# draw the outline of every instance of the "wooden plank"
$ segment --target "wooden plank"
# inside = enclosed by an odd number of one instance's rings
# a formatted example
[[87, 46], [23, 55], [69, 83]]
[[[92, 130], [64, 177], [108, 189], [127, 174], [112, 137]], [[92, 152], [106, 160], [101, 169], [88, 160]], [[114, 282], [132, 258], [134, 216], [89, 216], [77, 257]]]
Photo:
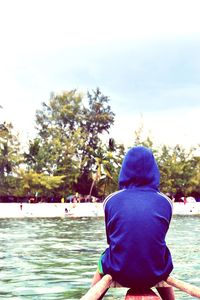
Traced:
[[106, 293], [110, 286], [112, 282], [112, 277], [108, 274], [104, 276], [103, 276], [101, 280], [98, 282], [92, 287], [89, 290], [81, 299], [82, 300], [96, 300], [101, 299], [104, 294]]
[[[82, 300], [96, 300], [101, 299], [110, 287], [120, 287], [120, 286], [117, 282], [113, 281], [111, 276], [107, 274], [98, 282], [92, 287], [90, 289], [81, 299]], [[167, 284], [174, 287], [192, 296], [200, 299], [200, 288], [196, 286], [190, 284], [177, 279], [173, 278], [169, 276], [166, 280]], [[126, 296], [125, 300], [156, 300], [160, 299], [161, 298], [157, 295], [151, 290], [148, 291], [148, 293], [142, 294], [134, 292], [132, 289], [129, 289], [126, 295]]]
[[162, 299], [151, 290], [149, 290], [145, 292], [137, 292], [132, 289], [129, 289], [125, 297], [125, 300], [155, 300]]
[[166, 281], [169, 285], [174, 287], [194, 297], [199, 298], [200, 298], [200, 288], [188, 283], [182, 281], [171, 277], [169, 276]]

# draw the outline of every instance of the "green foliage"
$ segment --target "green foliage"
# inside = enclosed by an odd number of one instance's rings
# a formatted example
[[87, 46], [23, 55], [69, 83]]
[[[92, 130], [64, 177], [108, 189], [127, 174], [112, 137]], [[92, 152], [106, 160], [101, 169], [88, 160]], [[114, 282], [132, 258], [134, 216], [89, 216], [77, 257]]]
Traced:
[[20, 170], [19, 171], [19, 179], [20, 177], [18, 193], [19, 196], [28, 195], [34, 195], [38, 193], [44, 196], [48, 196], [52, 194], [52, 190], [53, 191], [59, 187], [63, 181], [65, 177], [66, 176], [51, 176], [44, 174], [40, 173], [40, 174], [35, 172], [32, 170], [26, 171], [22, 169]]
[[34, 140], [29, 142], [29, 149], [25, 156], [25, 160], [27, 165], [27, 169], [32, 169], [36, 172], [56, 176], [65, 174], [65, 181], [59, 186], [59, 192], [66, 194], [66, 190], [70, 194], [74, 192], [74, 189], [81, 193], [89, 193], [92, 177], [92, 172], [95, 167], [98, 154], [101, 148], [101, 135], [106, 131], [107, 133], [114, 120], [114, 116], [108, 104], [109, 99], [105, 96], [98, 89], [91, 94], [87, 93], [88, 103], [87, 107], [83, 103], [83, 95], [74, 90], [58, 95], [52, 95], [48, 104], [42, 103], [42, 110], [37, 110], [36, 115], [36, 122], [38, 131], [38, 135]]
[[191, 193], [193, 189], [198, 188], [194, 186], [195, 178], [199, 179], [198, 178], [199, 161], [194, 155], [194, 148], [187, 151], [181, 146], [177, 145], [173, 148], [168, 146], [168, 147], [164, 145], [162, 148], [160, 153], [157, 159], [160, 170], [161, 176], [161, 188], [163, 192], [169, 192], [176, 193], [182, 191], [186, 195]]
[[43, 103], [42, 106], [42, 110], [37, 110], [36, 115], [36, 122], [38, 131], [38, 135], [36, 139], [29, 142], [29, 151], [25, 155], [28, 167], [39, 173], [44, 173], [53, 176], [65, 176], [65, 180], [60, 183], [59, 190], [57, 189], [58, 194], [61, 189], [64, 194], [66, 190], [72, 193], [74, 183], [79, 175], [79, 162], [77, 158], [78, 150], [81, 144], [81, 135], [80, 122], [82, 111], [81, 95], [74, 90], [69, 92], [65, 92], [60, 95], [52, 95], [49, 104]]
[[22, 160], [22, 156], [20, 153], [20, 146], [18, 138], [18, 136], [14, 135], [13, 131], [13, 127], [11, 123], [7, 123], [5, 122], [2, 124], [0, 124], [0, 194], [3, 195], [11, 194], [15, 194], [17, 181], [17, 177], [16, 176], [17, 170]]
[[92, 178], [92, 174], [97, 167], [98, 169], [99, 159], [102, 160], [99, 153], [104, 153], [104, 145], [102, 145], [102, 135], [106, 132], [108, 133], [110, 128], [114, 122], [114, 114], [111, 110], [111, 108], [108, 104], [109, 100], [110, 99], [102, 94], [99, 88], [98, 88], [90, 94], [89, 91], [87, 95], [88, 99], [88, 107], [84, 106], [83, 113], [80, 126], [81, 130], [82, 145], [79, 149], [79, 157], [81, 162], [80, 171], [80, 176], [78, 181], [76, 185], [76, 189], [81, 193], [84, 192], [80, 189], [80, 185], [83, 179], [83, 175], [89, 177], [85, 181], [86, 185], [84, 191], [90, 193], [91, 193], [91, 189], [90, 185]]
[[96, 152], [101, 146], [101, 138], [103, 133], [108, 132], [111, 126], [114, 122], [114, 114], [111, 110], [110, 106], [108, 105], [109, 99], [101, 93], [98, 87], [91, 95], [88, 91], [87, 97], [88, 95], [88, 107], [85, 106], [83, 109], [83, 113], [80, 125], [81, 129], [81, 132], [83, 140], [83, 147], [80, 149], [82, 157], [82, 168], [88, 171], [95, 162], [95, 158]]
[[[18, 137], [13, 134], [13, 126], [9, 123], [0, 124], [0, 195], [13, 195], [24, 196], [38, 193], [45, 196], [55, 195], [60, 196], [78, 193], [85, 195], [91, 195], [103, 197], [118, 189], [118, 175], [125, 152], [125, 145], [119, 145], [110, 137], [108, 145], [103, 141], [114, 122], [114, 115], [109, 104], [110, 99], [97, 89], [84, 95], [75, 90], [67, 91], [57, 95], [52, 94], [48, 103], [42, 103], [42, 108], [36, 112], [36, 123], [37, 133], [34, 139], [29, 141], [28, 149], [22, 157]], [[161, 191], [174, 193], [181, 192], [187, 196], [194, 192], [200, 195], [200, 157], [196, 154], [198, 149], [192, 148], [188, 151], [179, 145], [172, 147], [163, 144], [161, 148], [155, 147], [152, 138], [144, 135], [144, 127], [141, 122], [135, 132], [133, 145], [142, 145], [152, 149], [159, 165], [161, 177]]]
[[90, 188], [90, 192], [89, 195], [91, 195], [93, 190], [94, 185], [96, 184], [98, 191], [98, 195], [103, 197], [108, 194], [114, 190], [116, 190], [118, 186], [118, 180], [117, 180], [120, 168], [124, 154], [124, 148], [119, 146], [119, 147], [116, 146], [114, 140], [113, 141], [112, 148], [109, 146], [111, 146], [110, 142], [108, 147], [105, 146], [107, 145], [102, 145], [97, 152], [96, 157], [96, 163], [95, 165], [96, 167], [93, 173], [93, 180]]
[[188, 188], [188, 192], [190, 192], [195, 191], [195, 192], [200, 194], [200, 156], [197, 156], [195, 153], [196, 149], [194, 149], [194, 154], [191, 159], [191, 166], [193, 170], [193, 175], [190, 181], [190, 184]]
[[98, 166], [97, 170], [99, 174], [97, 178], [98, 180], [97, 185], [99, 193], [100, 196], [104, 197], [109, 194], [118, 189], [118, 177], [122, 162], [123, 159], [125, 154], [125, 150], [123, 145], [116, 145], [115, 140], [109, 141], [109, 146], [104, 148], [105, 149], [103, 155], [102, 154], [97, 162], [97, 166]]

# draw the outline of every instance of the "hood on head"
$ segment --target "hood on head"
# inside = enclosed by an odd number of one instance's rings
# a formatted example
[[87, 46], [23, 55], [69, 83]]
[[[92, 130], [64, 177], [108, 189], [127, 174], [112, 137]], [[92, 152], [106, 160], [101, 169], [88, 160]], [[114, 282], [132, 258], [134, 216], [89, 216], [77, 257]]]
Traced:
[[137, 146], [130, 149], [125, 156], [122, 165], [119, 176], [119, 188], [121, 189], [126, 188], [130, 186], [147, 186], [158, 189], [160, 182], [160, 175], [158, 167], [155, 159], [151, 150], [145, 147], [141, 146]]

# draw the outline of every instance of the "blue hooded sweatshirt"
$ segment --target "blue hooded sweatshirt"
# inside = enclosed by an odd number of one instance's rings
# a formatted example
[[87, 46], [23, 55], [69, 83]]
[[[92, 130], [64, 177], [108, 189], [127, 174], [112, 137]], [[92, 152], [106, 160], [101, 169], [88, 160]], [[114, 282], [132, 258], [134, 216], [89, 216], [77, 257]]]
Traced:
[[101, 261], [103, 273], [112, 275], [113, 279], [125, 287], [133, 287], [136, 289], [143, 289], [151, 287], [161, 281], [166, 279], [173, 269], [172, 259], [169, 250], [166, 245], [165, 237], [168, 230], [172, 214], [172, 205], [170, 199], [158, 191], [160, 176], [158, 167], [151, 150], [142, 146], [138, 146], [129, 150], [124, 158], [119, 176], [119, 191], [112, 194], [107, 197], [104, 202], [106, 231], [108, 247], [102, 256]]

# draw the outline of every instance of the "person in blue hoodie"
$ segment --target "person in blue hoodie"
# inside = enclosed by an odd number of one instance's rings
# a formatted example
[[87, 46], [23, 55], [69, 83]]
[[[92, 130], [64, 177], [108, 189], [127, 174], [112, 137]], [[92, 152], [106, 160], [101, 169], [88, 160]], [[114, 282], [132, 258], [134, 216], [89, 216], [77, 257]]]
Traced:
[[161, 287], [157, 284], [165, 280], [169, 275], [173, 269], [172, 257], [166, 244], [165, 239], [168, 230], [172, 215], [172, 204], [169, 198], [159, 191], [160, 175], [156, 161], [151, 150], [142, 146], [137, 146], [130, 149], [125, 156], [122, 165], [119, 176], [119, 190], [106, 198], [104, 202], [105, 222], [106, 232], [108, 247], [104, 252], [101, 257], [98, 264], [98, 270], [94, 276], [92, 286], [101, 279], [103, 275], [108, 274], [112, 276], [113, 280], [126, 287], [141, 291], [148, 289], [157, 285], [157, 289], [163, 299], [174, 299], [173, 288], [169, 286]]

